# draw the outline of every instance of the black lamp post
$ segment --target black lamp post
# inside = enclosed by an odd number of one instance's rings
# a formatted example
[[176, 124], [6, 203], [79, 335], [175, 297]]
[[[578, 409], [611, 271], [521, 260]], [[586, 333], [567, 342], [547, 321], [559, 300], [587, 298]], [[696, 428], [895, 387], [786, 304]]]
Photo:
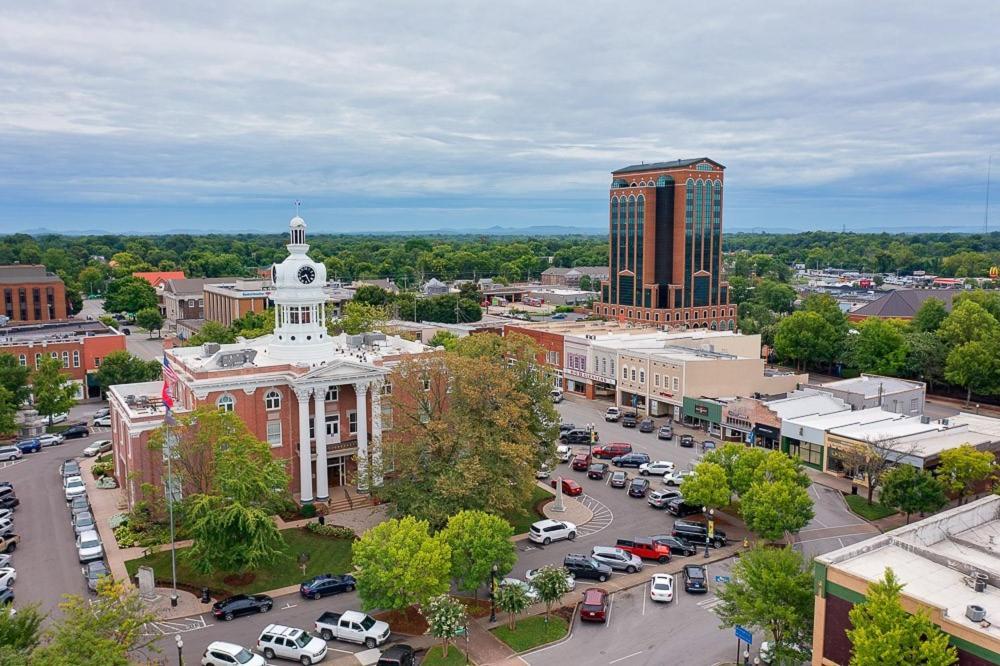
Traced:
[[706, 534], [705, 545], [704, 558], [710, 558], [710, 546], [714, 524], [714, 509], [708, 509], [703, 506], [703, 512], [707, 511], [709, 516]]
[[175, 638], [178, 656], [178, 662], [180, 666], [183, 666], [184, 663], [182, 650], [183, 646], [183, 642], [181, 638], [180, 634], [175, 634]]
[[491, 569], [491, 580], [490, 601], [491, 605], [490, 620], [491, 623], [496, 622], [496, 610], [495, 601], [496, 581], [498, 570], [498, 566], [495, 562]]

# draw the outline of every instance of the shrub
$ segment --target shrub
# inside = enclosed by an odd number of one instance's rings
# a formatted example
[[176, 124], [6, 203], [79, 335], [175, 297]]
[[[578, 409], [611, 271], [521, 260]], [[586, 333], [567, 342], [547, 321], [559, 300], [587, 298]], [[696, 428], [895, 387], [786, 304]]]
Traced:
[[99, 462], [94, 464], [92, 468], [92, 473], [95, 479], [99, 479], [105, 476], [111, 476], [113, 471], [113, 464], [110, 460], [105, 462]]
[[311, 532], [321, 536], [339, 539], [348, 539], [352, 540], [358, 537], [351, 528], [333, 525], [322, 525], [318, 523], [309, 523], [306, 528]]
[[102, 454], [95, 458], [95, 463], [112, 462], [112, 455], [110, 452]]
[[312, 504], [304, 504], [299, 511], [300, 516], [304, 518], [314, 518], [316, 515], [316, 507]]

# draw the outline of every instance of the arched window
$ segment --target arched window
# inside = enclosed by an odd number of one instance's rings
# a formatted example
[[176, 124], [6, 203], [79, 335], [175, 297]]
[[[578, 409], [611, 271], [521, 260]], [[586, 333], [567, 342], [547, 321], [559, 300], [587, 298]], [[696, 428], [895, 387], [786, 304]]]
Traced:
[[235, 399], [230, 394], [225, 394], [219, 397], [216, 404], [219, 411], [228, 412], [233, 412], [235, 405]]
[[276, 410], [280, 409], [281, 403], [281, 398], [280, 393], [275, 390], [269, 390], [264, 397], [265, 405], [266, 410]]
[[730, 331], [734, 330], [734, 322], [733, 320], [729, 320], [728, 325], [728, 327]]

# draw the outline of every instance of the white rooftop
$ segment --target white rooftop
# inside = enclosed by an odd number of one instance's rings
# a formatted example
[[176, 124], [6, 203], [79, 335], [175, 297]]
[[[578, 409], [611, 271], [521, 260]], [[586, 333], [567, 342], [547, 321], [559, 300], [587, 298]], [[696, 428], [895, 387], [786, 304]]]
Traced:
[[800, 389], [790, 393], [784, 398], [769, 401], [765, 404], [783, 420], [809, 415], [820, 415], [850, 410], [850, 406], [842, 400], [827, 393], [811, 389]]
[[897, 413], [886, 411], [878, 407], [860, 410], [835, 412], [826, 414], [805, 416], [791, 419], [783, 419], [783, 421], [792, 421], [795, 425], [813, 428], [824, 431], [853, 424], [865, 424], [884, 421], [900, 420], [907, 417]]
[[[926, 457], [966, 444], [977, 446], [1000, 440], [1000, 420], [969, 414], [960, 414], [955, 417], [924, 422], [921, 416], [854, 424], [829, 430], [831, 434], [856, 440], [873, 442], [892, 440], [892, 449], [900, 451], [911, 451], [915, 455]], [[961, 419], [964, 415], [972, 418], [967, 420]]]
[[161, 415], [165, 414], [162, 398], [163, 381], [156, 381], [116, 385], [110, 386], [108, 390], [118, 396], [120, 400], [128, 409], [130, 418]]
[[834, 381], [821, 384], [822, 388], [861, 394], [868, 398], [872, 398], [893, 393], [921, 388], [923, 383], [892, 377], [865, 374], [859, 377]]

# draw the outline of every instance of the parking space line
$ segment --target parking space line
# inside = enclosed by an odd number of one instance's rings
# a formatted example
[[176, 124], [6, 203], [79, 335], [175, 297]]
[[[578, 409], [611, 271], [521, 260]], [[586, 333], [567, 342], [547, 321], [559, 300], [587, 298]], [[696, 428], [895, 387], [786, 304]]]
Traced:
[[647, 587], [649, 583], [643, 586], [642, 606], [641, 615], [644, 616], [645, 612], [646, 603], [646, 599], [648, 595], [647, 591]]
[[643, 653], [641, 649], [640, 651], [635, 652], [625, 656], [608, 662], [609, 666], [625, 660]]

